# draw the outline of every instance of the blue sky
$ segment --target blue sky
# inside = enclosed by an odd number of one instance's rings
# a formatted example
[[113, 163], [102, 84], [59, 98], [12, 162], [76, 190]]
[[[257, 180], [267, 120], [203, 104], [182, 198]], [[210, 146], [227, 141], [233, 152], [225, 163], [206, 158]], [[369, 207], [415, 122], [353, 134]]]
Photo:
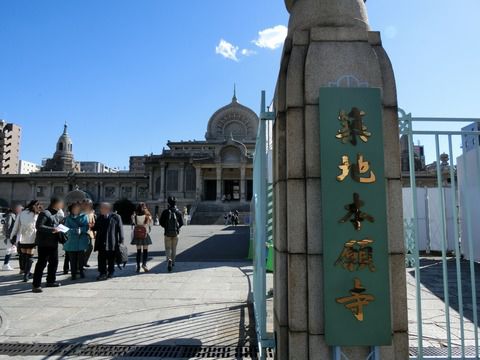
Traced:
[[[265, 89], [271, 98], [277, 76], [281, 49], [271, 36], [279, 32], [259, 32], [287, 24], [288, 15], [281, 0], [101, 0], [0, 0], [0, 117], [23, 126], [22, 159], [38, 162], [43, 158], [51, 156], [64, 122], [68, 120], [77, 160], [99, 160], [111, 166], [127, 167], [129, 154], [160, 153], [167, 140], [203, 139], [209, 117], [216, 109], [231, 101], [233, 83], [237, 84], [239, 101], [258, 112], [261, 89]], [[382, 31], [385, 46], [393, 62], [397, 80], [400, 106], [417, 116], [480, 116], [478, 105], [480, 81], [479, 71], [480, 55], [478, 20], [480, 5], [478, 0], [441, 1], [427, 0], [368, 0], [371, 28]]]

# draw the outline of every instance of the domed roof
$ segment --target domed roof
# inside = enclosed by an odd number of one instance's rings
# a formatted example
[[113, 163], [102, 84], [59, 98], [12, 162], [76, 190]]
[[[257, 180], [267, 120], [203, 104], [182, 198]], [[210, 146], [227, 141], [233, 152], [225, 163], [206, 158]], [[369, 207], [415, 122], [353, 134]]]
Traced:
[[71, 153], [73, 150], [73, 143], [71, 138], [68, 133], [68, 125], [66, 122], [64, 125], [64, 130], [62, 134], [59, 138], [57, 142], [57, 153]]
[[249, 108], [239, 103], [236, 96], [236, 92], [235, 91], [231, 103], [217, 110], [212, 116], [209, 121], [206, 135], [206, 139], [210, 141], [224, 141], [230, 138], [240, 141], [255, 141], [256, 139], [257, 131], [259, 120], [255, 112]]

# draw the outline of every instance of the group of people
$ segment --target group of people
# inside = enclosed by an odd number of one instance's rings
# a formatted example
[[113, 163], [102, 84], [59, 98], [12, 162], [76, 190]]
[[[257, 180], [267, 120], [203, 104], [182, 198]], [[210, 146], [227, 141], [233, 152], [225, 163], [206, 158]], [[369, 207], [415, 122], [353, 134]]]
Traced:
[[[71, 272], [71, 279], [84, 278], [90, 256], [94, 250], [98, 255], [98, 281], [108, 280], [114, 276], [118, 253], [125, 242], [124, 229], [121, 217], [113, 211], [113, 206], [109, 203], [100, 203], [99, 214], [95, 213], [93, 202], [89, 199], [69, 205], [65, 216], [63, 199], [54, 197], [47, 208], [43, 209], [39, 201], [33, 200], [24, 208], [17, 206], [6, 214], [4, 226], [5, 242], [7, 246], [4, 263], [2, 270], [10, 271], [14, 270], [10, 263], [12, 255], [18, 252], [20, 272], [25, 283], [33, 279], [32, 290], [35, 294], [43, 292], [41, 285], [44, 272], [47, 267], [46, 287], [53, 288], [60, 286], [56, 278], [59, 261], [59, 245], [63, 245], [65, 255], [64, 274]], [[153, 243], [150, 235], [153, 218], [145, 203], [140, 203], [132, 217], [132, 237], [131, 244], [136, 246], [137, 274], [141, 271], [148, 272], [148, 248]], [[164, 230], [167, 268], [170, 273], [175, 265], [176, 251], [180, 229], [183, 225], [183, 216], [176, 206], [176, 199], [169, 196], [167, 209], [162, 212], [159, 221]], [[33, 258], [36, 250], [37, 261], [32, 275]]]
[[230, 211], [230, 212], [225, 214], [224, 217], [224, 221], [225, 225], [232, 225], [236, 226], [239, 225], [239, 214], [238, 210], [233, 210], [235, 211]]

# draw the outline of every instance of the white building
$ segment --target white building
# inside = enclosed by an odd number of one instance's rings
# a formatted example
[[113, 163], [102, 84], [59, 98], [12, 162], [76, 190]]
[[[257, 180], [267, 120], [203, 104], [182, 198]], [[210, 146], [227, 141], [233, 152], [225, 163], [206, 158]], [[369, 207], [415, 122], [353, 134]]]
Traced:
[[19, 174], [26, 174], [35, 173], [41, 171], [41, 165], [39, 165], [35, 163], [23, 160], [20, 160], [19, 163]]

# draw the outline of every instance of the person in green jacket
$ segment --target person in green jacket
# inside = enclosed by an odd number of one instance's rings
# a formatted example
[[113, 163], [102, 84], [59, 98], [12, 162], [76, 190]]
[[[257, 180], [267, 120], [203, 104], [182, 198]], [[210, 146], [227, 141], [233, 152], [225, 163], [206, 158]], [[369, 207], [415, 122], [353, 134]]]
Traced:
[[65, 220], [65, 226], [70, 229], [67, 233], [67, 240], [64, 245], [64, 249], [69, 255], [72, 280], [76, 280], [78, 272], [81, 278], [85, 277], [83, 266], [85, 262], [84, 256], [89, 244], [89, 237], [88, 233], [89, 229], [88, 217], [84, 214], [81, 213], [81, 203], [75, 203], [69, 206], [69, 214]]

